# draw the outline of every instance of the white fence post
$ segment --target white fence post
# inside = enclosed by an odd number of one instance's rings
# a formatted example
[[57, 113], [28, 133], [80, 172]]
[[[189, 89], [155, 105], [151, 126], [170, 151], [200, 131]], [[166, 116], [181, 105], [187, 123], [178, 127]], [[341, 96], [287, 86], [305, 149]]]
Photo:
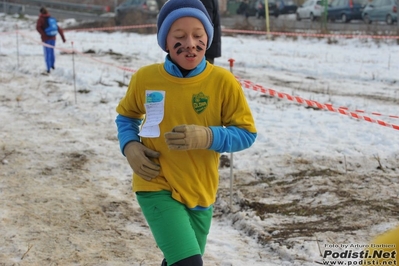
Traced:
[[75, 100], [75, 104], [77, 104], [77, 98], [76, 83], [75, 67], [75, 63], [74, 56], [75, 52], [73, 46], [73, 41], [71, 42], [72, 48], [72, 53], [73, 69], [73, 76], [74, 90]]
[[17, 50], [17, 69], [19, 69], [19, 40], [18, 36], [19, 34], [18, 25], [16, 25], [16, 40], [17, 46], [16, 44], [17, 48], [16, 46]]

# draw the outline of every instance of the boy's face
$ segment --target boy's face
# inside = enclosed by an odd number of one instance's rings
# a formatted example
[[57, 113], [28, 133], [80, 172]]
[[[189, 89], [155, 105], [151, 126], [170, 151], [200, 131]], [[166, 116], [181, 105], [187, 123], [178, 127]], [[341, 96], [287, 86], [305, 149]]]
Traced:
[[189, 70], [194, 69], [202, 60], [205, 55], [208, 39], [206, 32], [200, 20], [192, 17], [184, 17], [175, 21], [172, 25], [168, 33], [166, 40], [166, 48], [173, 62], [174, 62], [184, 69]]

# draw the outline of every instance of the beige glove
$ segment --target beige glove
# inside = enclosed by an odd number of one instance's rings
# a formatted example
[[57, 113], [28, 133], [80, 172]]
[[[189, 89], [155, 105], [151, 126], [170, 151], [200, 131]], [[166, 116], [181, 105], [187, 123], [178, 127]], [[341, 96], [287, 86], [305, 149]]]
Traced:
[[164, 134], [169, 149], [174, 150], [180, 150], [203, 149], [207, 149], [212, 145], [213, 135], [211, 129], [208, 127], [199, 126], [195, 125], [180, 125], [173, 128], [172, 132], [168, 132]]
[[144, 179], [148, 181], [158, 176], [160, 171], [160, 166], [149, 159], [152, 158], [158, 158], [160, 154], [157, 152], [148, 148], [139, 142], [134, 141], [127, 144], [124, 149], [124, 153], [131, 167], [135, 173]]

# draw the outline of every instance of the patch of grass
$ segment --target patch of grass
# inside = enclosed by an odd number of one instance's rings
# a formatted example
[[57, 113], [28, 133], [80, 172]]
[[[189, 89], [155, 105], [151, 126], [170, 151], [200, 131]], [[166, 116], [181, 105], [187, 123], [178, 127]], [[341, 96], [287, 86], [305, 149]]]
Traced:
[[[340, 221], [343, 217], [326, 217], [316, 221], [303, 222], [297, 223], [290, 223], [282, 225], [282, 227], [269, 228], [269, 232], [271, 235], [273, 240], [277, 240], [279, 239], [283, 240], [297, 236], [298, 237], [314, 237], [315, 233], [331, 231], [329, 232], [338, 232], [347, 231], [352, 232], [361, 229], [361, 226], [357, 225], [341, 225]], [[266, 244], [270, 240], [262, 238], [258, 240], [263, 244]], [[267, 242], [262, 242], [262, 240], [266, 240]]]
[[74, 171], [75, 170], [82, 170], [84, 165], [89, 161], [88, 157], [84, 154], [79, 153], [77, 152], [73, 152], [68, 154], [63, 154], [64, 157], [65, 155], [66, 160], [64, 164], [63, 163], [63, 168], [66, 170]]
[[305, 170], [295, 173], [290, 174], [291, 176], [296, 177], [307, 177], [324, 176], [333, 176], [340, 175], [342, 174], [338, 172], [330, 169], [313, 169], [311, 170]]
[[352, 232], [363, 228], [361, 223], [347, 223], [348, 213], [348, 209], [362, 209], [365, 215], [374, 212], [378, 213], [383, 217], [394, 217], [399, 215], [399, 204], [397, 200], [391, 199], [383, 201], [365, 201], [354, 199], [349, 199], [334, 205], [325, 205], [313, 207], [301, 204], [299, 199], [289, 203], [277, 204], [268, 204], [246, 200], [240, 201], [240, 209], [247, 211], [251, 208], [261, 220], [267, 220], [267, 216], [271, 214], [276, 214], [293, 217], [297, 216], [301, 217], [305, 216], [309, 217], [313, 216], [316, 220], [301, 222], [283, 222], [277, 226], [266, 227], [267, 233], [258, 235], [258, 241], [264, 245], [272, 240], [285, 239], [295, 237], [312, 237], [315, 233], [328, 231], [335, 232], [341, 232], [345, 231]]

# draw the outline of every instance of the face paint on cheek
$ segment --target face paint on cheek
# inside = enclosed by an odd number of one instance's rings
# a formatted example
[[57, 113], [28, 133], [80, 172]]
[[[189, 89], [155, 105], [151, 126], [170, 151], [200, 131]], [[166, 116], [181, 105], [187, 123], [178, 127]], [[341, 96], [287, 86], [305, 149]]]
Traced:
[[[179, 42], [177, 42], [173, 47], [174, 50], [176, 50], [176, 54], [179, 55], [184, 52], [188, 52], [190, 50], [183, 47], [180, 47], [183, 45]], [[205, 43], [203, 41], [199, 40], [200, 45], [196, 45], [196, 51], [198, 52], [203, 51], [205, 47]]]
[[199, 52], [205, 50], [203, 48], [197, 45], [196, 47], [196, 51], [198, 51]]
[[196, 48], [197, 52], [203, 51], [205, 46], [205, 43], [201, 40], [199, 40], [200, 45], [196, 45]]
[[189, 51], [183, 47], [182, 47], [180, 48], [176, 51], [177, 55], [179, 55], [184, 52]]
[[179, 42], [177, 42], [173, 47], [174, 51], [175, 50], [177, 49], [176, 53], [178, 54], [176, 55], [179, 55], [186, 50], [182, 47], [179, 47], [183, 45]]
[[173, 47], [173, 49], [175, 49], [183, 45], [179, 42], [177, 42]]

